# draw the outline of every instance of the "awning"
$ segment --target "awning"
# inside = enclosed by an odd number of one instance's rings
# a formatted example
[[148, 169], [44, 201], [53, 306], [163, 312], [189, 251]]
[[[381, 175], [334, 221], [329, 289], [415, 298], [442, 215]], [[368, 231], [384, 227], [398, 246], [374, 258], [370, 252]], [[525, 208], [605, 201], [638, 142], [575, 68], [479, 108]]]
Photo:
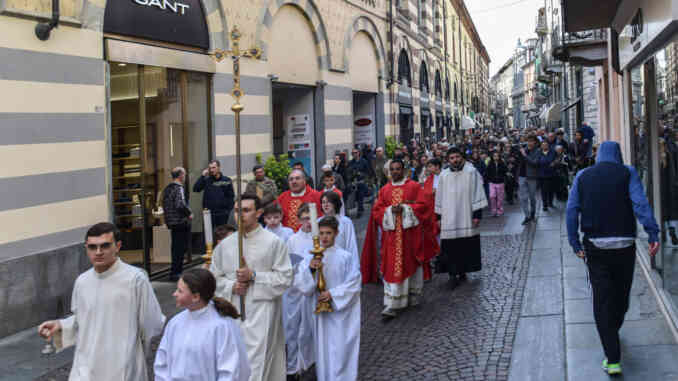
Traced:
[[461, 127], [462, 130], [469, 130], [476, 127], [476, 123], [474, 120], [467, 116], [464, 116], [462, 120]]
[[546, 123], [551, 122], [556, 122], [561, 120], [561, 103], [556, 103], [552, 105], [544, 109], [544, 110], [540, 116], [540, 119], [546, 122]]
[[579, 97], [576, 99], [560, 111], [563, 112], [564, 112], [568, 110], [578, 104], [582, 100], [581, 97]]

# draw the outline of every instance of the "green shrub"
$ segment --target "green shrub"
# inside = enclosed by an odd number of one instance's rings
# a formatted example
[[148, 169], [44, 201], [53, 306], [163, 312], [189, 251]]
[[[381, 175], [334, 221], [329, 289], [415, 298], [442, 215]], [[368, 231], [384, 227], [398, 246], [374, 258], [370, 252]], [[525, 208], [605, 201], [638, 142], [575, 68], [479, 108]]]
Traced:
[[385, 150], [386, 156], [391, 159], [392, 159], [394, 155], [395, 148], [399, 147], [402, 148], [402, 144], [397, 141], [395, 137], [391, 136], [387, 137], [386, 136], [385, 145]]
[[[288, 176], [291, 170], [290, 166], [290, 162], [287, 154], [281, 154], [277, 160], [275, 156], [269, 156], [263, 164], [264, 166], [265, 175], [276, 183], [278, 190], [285, 189]], [[256, 162], [261, 165], [263, 160], [261, 154], [256, 154]]]

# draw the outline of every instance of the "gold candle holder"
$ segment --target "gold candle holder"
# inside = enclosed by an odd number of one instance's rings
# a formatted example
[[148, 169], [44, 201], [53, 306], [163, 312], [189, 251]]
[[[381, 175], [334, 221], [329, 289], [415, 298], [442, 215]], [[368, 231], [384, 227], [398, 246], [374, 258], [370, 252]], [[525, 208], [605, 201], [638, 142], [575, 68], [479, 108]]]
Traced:
[[[321, 261], [320, 267], [316, 270], [317, 274], [317, 289], [319, 293], [326, 291], [326, 284], [322, 268], [322, 264], [323, 254], [325, 249], [320, 244], [318, 236], [314, 236], [313, 239], [314, 248], [310, 252], [314, 255], [314, 259], [317, 259]], [[318, 301], [317, 306], [315, 312], [317, 314], [325, 312], [333, 312], [333, 309], [329, 301], [324, 302]]]
[[212, 265], [211, 264], [213, 252], [213, 244], [211, 243], [206, 243], [206, 254], [201, 257], [205, 260], [205, 264], [208, 266]]

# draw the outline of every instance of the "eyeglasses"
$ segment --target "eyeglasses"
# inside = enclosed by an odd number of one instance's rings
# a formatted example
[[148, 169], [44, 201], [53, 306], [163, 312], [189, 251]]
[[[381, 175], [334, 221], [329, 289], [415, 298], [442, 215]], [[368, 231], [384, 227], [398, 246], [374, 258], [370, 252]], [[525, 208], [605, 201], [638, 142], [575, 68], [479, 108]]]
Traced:
[[106, 242], [99, 245], [95, 244], [87, 244], [85, 245], [88, 251], [95, 251], [102, 250], [100, 251], [108, 250], [112, 248], [113, 244], [112, 242]]
[[298, 219], [303, 222], [307, 222], [310, 221], [310, 217], [302, 217]]

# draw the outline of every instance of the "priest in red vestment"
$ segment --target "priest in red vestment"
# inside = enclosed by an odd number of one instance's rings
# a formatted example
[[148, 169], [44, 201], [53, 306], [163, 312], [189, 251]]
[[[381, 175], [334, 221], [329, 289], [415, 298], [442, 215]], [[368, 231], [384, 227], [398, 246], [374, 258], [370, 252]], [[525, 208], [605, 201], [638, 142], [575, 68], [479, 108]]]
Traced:
[[297, 216], [298, 209], [305, 203], [316, 203], [319, 216], [323, 215], [320, 200], [321, 193], [312, 189], [306, 182], [306, 176], [303, 171], [296, 169], [288, 174], [289, 190], [284, 192], [278, 197], [277, 201], [281, 206], [283, 213], [282, 225], [293, 229], [296, 233], [302, 225]]
[[421, 202], [420, 193], [422, 189], [420, 184], [404, 177], [404, 163], [399, 159], [393, 159], [390, 164], [391, 181], [380, 190], [378, 199], [372, 209], [364, 246], [361, 257], [361, 268], [363, 283], [377, 282], [377, 239], [381, 227], [381, 271], [384, 281], [384, 300], [385, 308], [381, 314], [387, 317], [395, 317], [399, 309], [418, 304], [423, 286], [423, 270], [422, 265], [427, 259], [422, 249], [422, 224], [427, 214], [427, 205]]
[[423, 233], [422, 240], [422, 254], [424, 258], [423, 271], [424, 280], [429, 280], [432, 276], [432, 272], [430, 264], [431, 260], [439, 254], [440, 250], [439, 242], [438, 242], [440, 230], [437, 217], [434, 211], [435, 201], [435, 194], [441, 169], [441, 164], [440, 160], [435, 158], [428, 161], [426, 170], [429, 172], [420, 195], [420, 202], [427, 206], [424, 218], [422, 222], [422, 229]]

